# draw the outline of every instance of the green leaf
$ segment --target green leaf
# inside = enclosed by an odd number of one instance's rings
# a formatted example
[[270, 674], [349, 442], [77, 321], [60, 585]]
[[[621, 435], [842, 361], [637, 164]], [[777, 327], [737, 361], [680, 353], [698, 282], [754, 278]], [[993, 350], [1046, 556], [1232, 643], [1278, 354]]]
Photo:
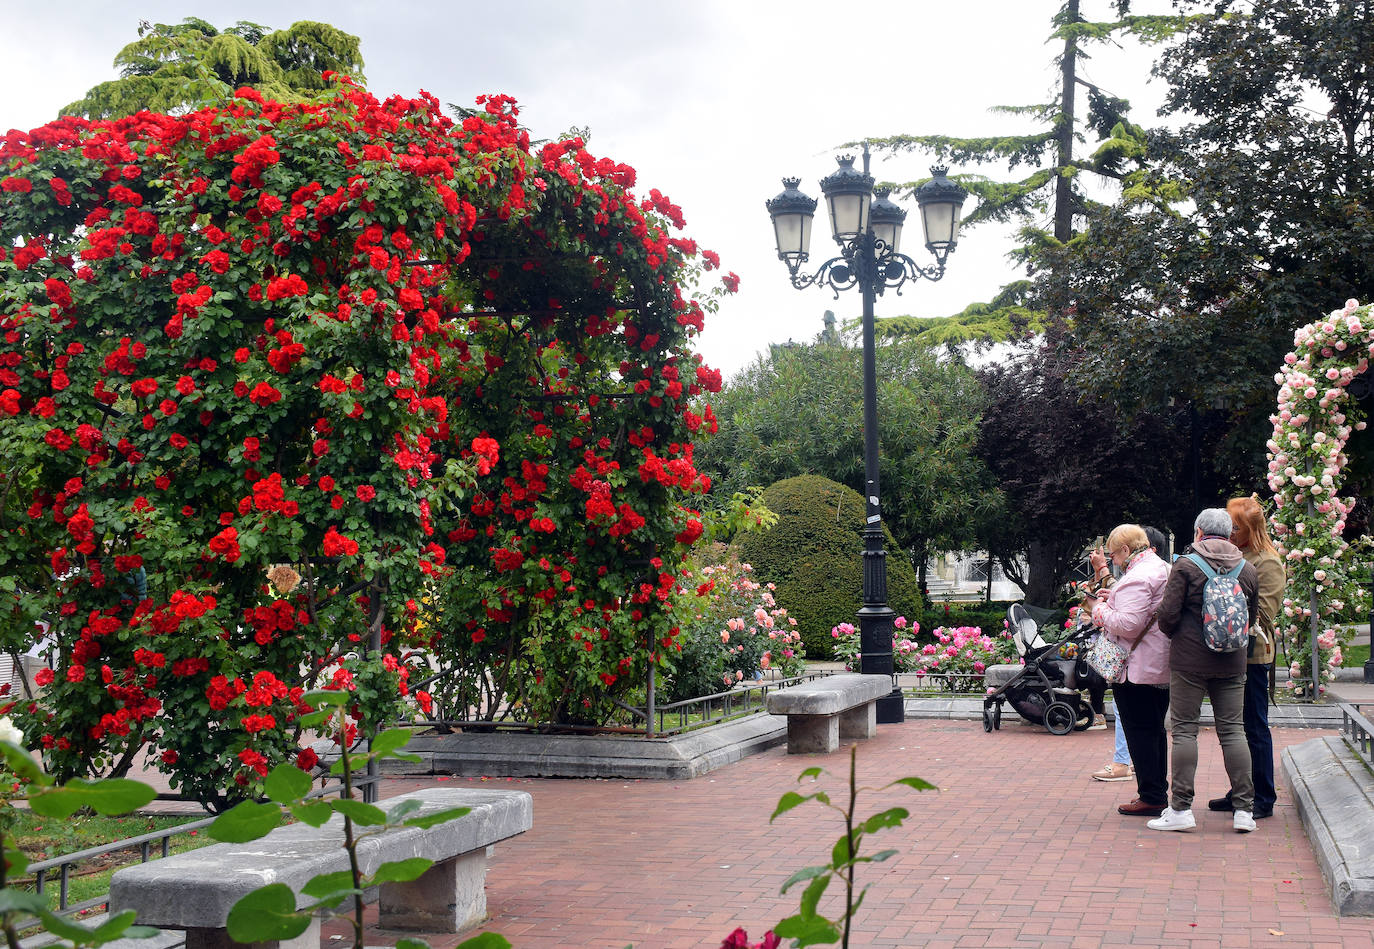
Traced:
[[832, 868], [826, 865], [814, 865], [795, 871], [782, 885], [779, 892], [784, 895], [791, 886], [803, 880], [811, 879], [823, 874], [829, 874]]
[[870, 816], [860, 826], [863, 832], [871, 833], [881, 829], [900, 826], [905, 819], [910, 815], [906, 809], [898, 807]]
[[206, 829], [207, 835], [217, 840], [232, 843], [240, 843], [260, 838], [281, 824], [282, 813], [279, 805], [244, 801], [221, 815]]
[[289, 763], [283, 763], [275, 767], [267, 776], [264, 782], [264, 792], [268, 798], [282, 804], [288, 804], [298, 801], [310, 792], [313, 782], [309, 774]]
[[400, 825], [407, 816], [414, 813], [423, 807], [423, 802], [417, 799], [411, 798], [400, 802], [387, 812], [387, 822], [391, 824]]
[[462, 817], [472, 812], [472, 807], [458, 807], [410, 818], [404, 821], [404, 826], [413, 826], [425, 829]]
[[824, 874], [817, 877], [806, 887], [800, 900], [799, 909], [800, 914], [804, 916], [815, 916], [817, 907], [820, 899], [829, 885], [833, 877], [829, 874]]
[[315, 876], [302, 887], [301, 892], [308, 896], [319, 898], [333, 894], [339, 891], [354, 888], [355, 883], [351, 870], [336, 871]]
[[365, 826], [385, 825], [386, 821], [386, 813], [377, 807], [357, 800], [342, 798], [329, 801], [330, 807], [336, 812], [344, 815], [355, 823]]
[[7, 875], [11, 878], [22, 876], [26, 873], [29, 862], [28, 856], [18, 849], [8, 849], [2, 854], [7, 866]]
[[0, 741], [0, 755], [3, 755], [4, 762], [15, 774], [21, 778], [44, 785], [52, 785], [52, 779], [44, 773], [39, 765], [22, 746], [6, 741]]
[[795, 939], [795, 947], [836, 943], [840, 938], [840, 932], [834, 924], [823, 917], [804, 917], [796, 914], [781, 921], [772, 929], [777, 937]]
[[912, 788], [916, 790], [937, 790], [936, 786], [918, 777], [905, 777], [893, 781], [887, 786], [898, 785], [904, 785]]
[[34, 913], [43, 924], [43, 928], [53, 935], [77, 944], [90, 944], [94, 942], [93, 931], [70, 920], [51, 912], [44, 903]]
[[372, 739], [370, 749], [372, 755], [376, 757], [384, 757], [390, 755], [407, 744], [411, 738], [411, 733], [407, 728], [388, 729], [378, 734]]
[[45, 909], [47, 904], [46, 897], [33, 892], [18, 889], [11, 887], [0, 888], [0, 913], [13, 912], [21, 912], [33, 914]]
[[[511, 943], [504, 937], [498, 934], [489, 932], [477, 935], [459, 944], [455, 949], [512, 949]], [[416, 943], [428, 949], [427, 945], [416, 940], [397, 940], [396, 949], [418, 949]]]
[[883, 862], [900, 853], [899, 849], [887, 849], [859, 859], [869, 862]]
[[[837, 870], [849, 864], [852, 860], [853, 854], [850, 849], [850, 840], [848, 835], [840, 835], [832, 849], [831, 866]], [[855, 830], [853, 844], [857, 851], [861, 838], [861, 831]]]
[[813, 795], [804, 796], [792, 791], [788, 791], [783, 794], [779, 800], [776, 809], [770, 817], [770, 823], [777, 817], [784, 813], [791, 810], [805, 802], [812, 799]]
[[303, 729], [312, 730], [319, 729], [327, 723], [332, 717], [334, 713], [332, 709], [326, 708], [302, 715], [298, 720], [299, 724]]
[[817, 767], [812, 767], [804, 770], [798, 776], [797, 781], [800, 782], [809, 777], [814, 779], [824, 773], [824, 769]]
[[156, 790], [141, 782], [123, 778], [110, 778], [90, 782], [75, 778], [65, 786], [48, 788], [28, 798], [30, 809], [43, 816], [65, 818], [83, 808], [89, 808], [103, 815], [111, 816], [130, 812], [146, 805], [156, 797]]
[[274, 882], [249, 893], [234, 904], [227, 915], [226, 932], [235, 942], [246, 943], [292, 940], [306, 931], [311, 924], [312, 917], [309, 912], [296, 912], [296, 894], [285, 884]]
[[434, 861], [424, 858], [416, 857], [398, 861], [392, 861], [381, 864], [370, 879], [368, 885], [398, 882], [410, 882], [420, 877], [433, 865]]
[[315, 690], [304, 693], [301, 697], [302, 702], [311, 706], [318, 710], [322, 708], [343, 708], [347, 703], [350, 694], [341, 690]]
[[127, 909], [108, 919], [94, 930], [91, 941], [98, 943], [108, 942], [121, 938], [150, 938], [160, 931], [153, 927], [143, 926], [135, 926], [136, 910]]
[[316, 800], [292, 804], [289, 808], [290, 812], [301, 821], [313, 827], [323, 826], [333, 814], [333, 810], [328, 801]]

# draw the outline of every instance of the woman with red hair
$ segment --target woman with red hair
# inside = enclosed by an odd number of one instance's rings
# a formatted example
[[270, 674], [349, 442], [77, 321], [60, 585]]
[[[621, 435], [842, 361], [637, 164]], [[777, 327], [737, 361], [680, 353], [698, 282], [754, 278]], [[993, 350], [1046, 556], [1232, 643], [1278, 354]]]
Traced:
[[[1243, 717], [1245, 734], [1251, 755], [1254, 786], [1253, 818], [1258, 819], [1271, 817], [1276, 799], [1272, 738], [1268, 721], [1269, 687], [1276, 653], [1275, 621], [1282, 599], [1286, 578], [1283, 562], [1269, 537], [1267, 517], [1255, 496], [1232, 498], [1225, 506], [1233, 521], [1232, 542], [1240, 549], [1245, 560], [1255, 567], [1258, 577], [1258, 614], [1251, 626], [1252, 635], [1248, 658]], [[1232, 812], [1231, 791], [1224, 796], [1209, 801], [1209, 810]]]

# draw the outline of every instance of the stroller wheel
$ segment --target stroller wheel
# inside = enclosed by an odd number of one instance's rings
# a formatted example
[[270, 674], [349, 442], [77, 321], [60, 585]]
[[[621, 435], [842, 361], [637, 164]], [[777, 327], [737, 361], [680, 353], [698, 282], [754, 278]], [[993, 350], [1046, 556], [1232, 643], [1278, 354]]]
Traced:
[[1002, 707], [999, 703], [995, 709], [993, 715], [993, 728], [1000, 731], [1002, 716]]
[[985, 732], [991, 732], [993, 729], [993, 715], [990, 709], [984, 707], [983, 714], [983, 724]]
[[1050, 733], [1056, 735], [1065, 735], [1070, 733], [1076, 724], [1077, 716], [1075, 709], [1067, 703], [1057, 701], [1050, 704], [1046, 709], [1044, 717], [1044, 725]]

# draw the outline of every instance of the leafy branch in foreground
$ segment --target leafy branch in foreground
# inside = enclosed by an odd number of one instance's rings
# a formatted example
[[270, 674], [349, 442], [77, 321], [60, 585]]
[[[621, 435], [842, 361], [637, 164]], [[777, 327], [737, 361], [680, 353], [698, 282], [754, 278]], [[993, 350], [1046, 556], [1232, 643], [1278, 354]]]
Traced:
[[[856, 786], [856, 745], [851, 748], [847, 801], [843, 806], [833, 803], [825, 790], [805, 795], [790, 790], [782, 795], [770, 821], [808, 801], [815, 801], [842, 816], [845, 829], [833, 845], [829, 862], [806, 867], [795, 872], [780, 888], [783, 894], [796, 884], [806, 882], [800, 901], [798, 913], [779, 922], [761, 945], [768, 949], [778, 945], [777, 938], [791, 938], [795, 947], [838, 943], [849, 949], [851, 922], [862, 905], [868, 886], [855, 893], [855, 870], [861, 864], [885, 861], [899, 852], [894, 848], [860, 856], [860, 848], [864, 837], [885, 829], [900, 826], [911, 814], [903, 807], [892, 807], [865, 818], [855, 818], [859, 792], [881, 791], [899, 784], [918, 791], [935, 789], [933, 785], [917, 777], [899, 778], [879, 788]], [[842, 881], [846, 890], [843, 911], [836, 921], [819, 914], [818, 905], [834, 879]], [[816, 779], [827, 772], [817, 766], [803, 771], [797, 780]], [[724, 945], [747, 945], [743, 931], [737, 930]]]
[[[296, 894], [287, 884], [270, 884], [245, 895], [230, 909], [225, 927], [232, 940], [247, 944], [295, 939], [306, 931], [317, 913], [330, 914], [350, 903], [355, 949], [364, 946], [363, 893], [372, 886], [413, 881], [430, 869], [434, 861], [421, 857], [381, 863], [372, 874], [363, 874], [358, 857], [358, 845], [364, 839], [403, 825], [427, 829], [469, 814], [471, 807], [451, 808], [432, 813], [415, 813], [423, 806], [416, 800], [405, 800], [388, 810], [353, 798], [353, 775], [370, 761], [389, 757], [418, 763], [419, 757], [401, 750], [411, 737], [406, 729], [391, 729], [378, 734], [364, 753], [352, 754], [345, 739], [349, 693], [331, 690], [307, 693], [302, 699], [317, 709], [302, 719], [302, 727], [338, 733], [341, 752], [330, 772], [341, 777], [344, 787], [343, 797], [327, 800], [308, 800], [312, 782], [309, 775], [290, 764], [280, 764], [268, 774], [263, 787], [271, 803], [246, 801], [220, 816], [206, 832], [224, 842], [243, 842], [265, 836], [289, 814], [312, 827], [321, 827], [336, 814], [341, 816], [350, 869], [316, 876], [302, 888], [301, 894], [315, 901], [298, 908]], [[484, 933], [460, 943], [455, 949], [510, 949], [510, 943], [498, 934]], [[396, 949], [428, 949], [428, 943], [418, 939], [400, 939]]]

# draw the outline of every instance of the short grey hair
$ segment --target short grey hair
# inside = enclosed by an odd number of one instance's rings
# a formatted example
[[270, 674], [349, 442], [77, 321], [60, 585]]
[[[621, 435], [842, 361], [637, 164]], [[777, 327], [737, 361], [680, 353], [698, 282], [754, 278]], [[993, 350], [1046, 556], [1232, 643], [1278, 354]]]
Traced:
[[1200, 529], [1204, 535], [1214, 535], [1224, 537], [1229, 537], [1233, 530], [1233, 523], [1229, 514], [1225, 508], [1209, 508], [1199, 513], [1194, 524], [1195, 530]]

